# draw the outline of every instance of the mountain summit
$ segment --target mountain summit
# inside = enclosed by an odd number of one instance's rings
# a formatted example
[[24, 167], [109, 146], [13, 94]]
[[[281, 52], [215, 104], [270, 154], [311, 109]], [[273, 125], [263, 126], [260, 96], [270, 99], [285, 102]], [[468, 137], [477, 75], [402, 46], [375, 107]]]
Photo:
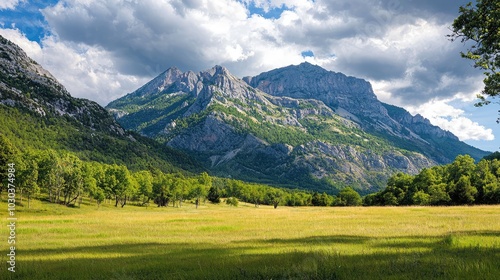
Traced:
[[296, 66], [290, 66], [263, 73], [255, 77], [237, 78], [221, 65], [202, 72], [183, 72], [176, 68], [169, 69], [136, 91], [110, 103], [107, 107], [124, 128], [133, 130], [191, 154], [217, 175], [292, 187], [299, 187], [332, 192], [348, 184], [364, 192], [374, 191], [384, 186], [387, 178], [395, 172], [400, 171], [415, 173], [425, 167], [452, 161], [459, 153], [469, 153], [477, 158], [487, 154], [461, 142], [451, 134], [431, 125], [428, 121], [418, 116], [414, 117], [403, 109], [379, 102], [368, 81], [328, 71], [318, 66], [305, 63]]

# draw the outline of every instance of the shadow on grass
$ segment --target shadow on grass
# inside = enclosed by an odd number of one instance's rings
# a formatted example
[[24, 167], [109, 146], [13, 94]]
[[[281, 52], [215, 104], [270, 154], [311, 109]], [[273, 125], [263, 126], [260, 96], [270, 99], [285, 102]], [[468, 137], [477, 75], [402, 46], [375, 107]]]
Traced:
[[[500, 232], [495, 231], [477, 232], [462, 232], [453, 232], [448, 236], [417, 236], [376, 238], [352, 236], [317, 236], [294, 239], [279, 239], [240, 241], [221, 245], [206, 243], [176, 243], [172, 244], [156, 243], [116, 244], [77, 247], [55, 250], [19, 250], [16, 273], [7, 273], [6, 266], [2, 265], [0, 272], [1, 279], [139, 279], [499, 279], [500, 242], [490, 247], [458, 247], [448, 241], [449, 236], [487, 236], [500, 237]], [[301, 250], [306, 243], [309, 247], [340, 244], [356, 244], [366, 247], [366, 251], [340, 253], [326, 249], [322, 250]], [[270, 244], [288, 244], [283, 251], [267, 250]], [[5, 264], [6, 258], [4, 253], [0, 260]], [[34, 260], [22, 261], [27, 258]]]

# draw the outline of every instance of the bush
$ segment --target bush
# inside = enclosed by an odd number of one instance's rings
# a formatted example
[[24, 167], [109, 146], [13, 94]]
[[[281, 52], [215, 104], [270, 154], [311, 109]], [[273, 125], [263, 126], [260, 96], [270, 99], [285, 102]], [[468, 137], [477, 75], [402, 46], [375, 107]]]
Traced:
[[239, 203], [238, 199], [233, 197], [230, 197], [226, 199], [226, 204], [228, 205], [237, 207]]
[[361, 197], [355, 190], [350, 187], [347, 187], [340, 191], [339, 196], [339, 201], [340, 206], [357, 206], [361, 205], [362, 201]]

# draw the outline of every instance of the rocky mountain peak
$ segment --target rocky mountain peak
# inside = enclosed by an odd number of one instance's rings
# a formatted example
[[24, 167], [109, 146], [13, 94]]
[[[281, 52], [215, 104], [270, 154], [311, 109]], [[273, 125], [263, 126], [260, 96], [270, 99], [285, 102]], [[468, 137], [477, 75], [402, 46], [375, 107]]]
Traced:
[[208, 70], [200, 72], [203, 74], [208, 74], [208, 75], [213, 77], [214, 76], [222, 75], [223, 76], [232, 76], [232, 75], [227, 68], [226, 68], [223, 66], [217, 65]]

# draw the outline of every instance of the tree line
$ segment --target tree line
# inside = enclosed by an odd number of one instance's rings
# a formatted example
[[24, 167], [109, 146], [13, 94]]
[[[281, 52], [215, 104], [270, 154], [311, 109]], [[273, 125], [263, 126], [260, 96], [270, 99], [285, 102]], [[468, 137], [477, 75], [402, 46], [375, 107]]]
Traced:
[[388, 180], [387, 187], [381, 191], [364, 197], [364, 205], [368, 206], [375, 205], [459, 205], [486, 204], [496, 204], [500, 203], [500, 160], [493, 156], [482, 160], [476, 164], [473, 158], [468, 155], [460, 155], [451, 164], [424, 169], [418, 174], [414, 176], [402, 173], [397, 173]]
[[72, 206], [80, 205], [84, 197], [88, 198], [99, 207], [103, 201], [107, 201], [117, 207], [123, 207], [130, 203], [143, 206], [154, 205], [158, 207], [181, 207], [186, 200], [193, 202], [197, 206], [208, 201], [212, 203], [220, 203], [224, 200], [231, 205], [237, 206], [240, 201], [253, 204], [257, 207], [261, 205], [273, 205], [276, 209], [279, 205], [294, 206], [350, 206], [361, 205], [362, 200], [359, 194], [351, 188], [347, 188], [341, 191], [338, 196], [315, 192], [277, 188], [261, 184], [249, 183], [233, 179], [212, 177], [205, 172], [191, 176], [178, 172], [167, 173], [152, 167], [146, 170], [131, 171], [125, 165], [100, 163], [93, 161], [83, 161], [73, 153], [50, 149], [40, 150], [28, 149], [22, 152], [18, 151], [7, 138], [0, 134], [0, 195], [6, 188], [7, 173], [4, 167], [10, 162], [15, 163], [16, 171], [16, 189], [18, 200], [27, 199], [29, 208], [32, 198], [43, 199], [49, 202]]
[[449, 205], [500, 204], [500, 160], [494, 157], [483, 159], [477, 165], [469, 155], [458, 156], [452, 164], [423, 169], [418, 175], [399, 173], [389, 178], [385, 190], [362, 197], [353, 189], [347, 186], [336, 195], [300, 190], [293, 190], [246, 182], [227, 178], [211, 177], [206, 172], [196, 175], [189, 175], [179, 172], [167, 173], [153, 167], [146, 170], [132, 171], [125, 165], [108, 164], [91, 161], [83, 161], [74, 154], [50, 149], [19, 151], [0, 133], [0, 195], [7, 187], [7, 165], [12, 162], [16, 164], [16, 185], [18, 201], [27, 200], [29, 208], [32, 198], [43, 199], [49, 202], [72, 206], [79, 205], [85, 197], [98, 206], [105, 201], [117, 207], [123, 207], [130, 203], [142, 206], [154, 205], [158, 207], [181, 207], [185, 201], [190, 201], [198, 207], [202, 202], [220, 203], [224, 201], [228, 204], [237, 206], [239, 202], [250, 203], [258, 207], [262, 205], [283, 206], [328, 206], [423, 205]]

